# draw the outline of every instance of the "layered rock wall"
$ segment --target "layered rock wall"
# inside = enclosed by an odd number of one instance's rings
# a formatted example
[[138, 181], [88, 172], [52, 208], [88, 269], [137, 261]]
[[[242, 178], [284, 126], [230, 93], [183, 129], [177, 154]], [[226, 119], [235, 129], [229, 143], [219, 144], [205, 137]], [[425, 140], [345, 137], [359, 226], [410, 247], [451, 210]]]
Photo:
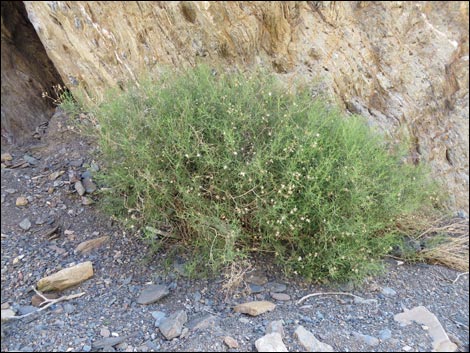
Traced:
[[24, 1], [28, 16], [55, 67], [71, 90], [100, 100], [106, 87], [119, 85], [128, 80], [137, 80], [143, 74], [156, 69], [163, 63], [180, 67], [194, 64], [201, 61], [243, 66], [261, 65], [275, 71], [288, 83], [299, 78], [320, 81], [321, 87], [333, 95], [344, 109], [367, 116], [371, 123], [397, 139], [410, 139], [413, 143], [412, 159], [416, 164], [421, 160], [430, 163], [434, 174], [444, 182], [451, 194], [453, 208], [468, 211], [468, 150], [469, 146], [468, 77], [468, 42], [469, 8], [467, 2], [341, 2], [319, 1], [297, 2], [115, 2], [58, 1], [37, 2]]

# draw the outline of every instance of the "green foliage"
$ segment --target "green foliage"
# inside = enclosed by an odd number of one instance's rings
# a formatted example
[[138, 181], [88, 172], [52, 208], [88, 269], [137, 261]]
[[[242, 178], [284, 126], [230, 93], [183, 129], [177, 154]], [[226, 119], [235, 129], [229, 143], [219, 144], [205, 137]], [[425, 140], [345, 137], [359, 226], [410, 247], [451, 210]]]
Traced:
[[296, 94], [290, 94], [273, 76], [260, 72], [245, 74], [216, 74], [207, 67], [199, 67], [180, 74], [165, 72], [156, 81], [148, 80], [126, 90], [110, 92], [104, 104], [94, 107], [93, 114], [99, 124], [99, 142], [105, 166], [99, 176], [101, 183], [113, 189], [104, 196], [104, 205], [115, 215], [144, 229], [173, 227], [172, 237], [144, 234], [147, 238], [162, 245], [178, 243], [191, 252], [189, 268], [198, 273], [213, 272], [225, 265], [249, 256], [253, 252], [260, 252], [276, 260], [288, 272], [297, 273], [311, 280], [339, 280], [360, 278], [380, 268], [380, 259], [395, 245], [400, 243], [400, 232], [396, 226], [398, 217], [416, 212], [437, 202], [436, 187], [427, 178], [422, 166], [417, 167], [403, 163], [403, 149], [385, 145], [382, 138], [371, 131], [360, 116], [343, 117], [339, 110], [322, 100], [311, 98], [308, 88], [296, 87]]

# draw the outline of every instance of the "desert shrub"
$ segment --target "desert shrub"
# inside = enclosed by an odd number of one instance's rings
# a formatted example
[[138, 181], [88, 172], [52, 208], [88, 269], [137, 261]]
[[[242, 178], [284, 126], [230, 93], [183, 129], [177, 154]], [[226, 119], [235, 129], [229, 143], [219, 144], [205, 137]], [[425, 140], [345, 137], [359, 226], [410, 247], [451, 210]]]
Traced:
[[154, 245], [177, 244], [189, 251], [189, 268], [200, 274], [216, 271], [223, 266], [256, 253], [274, 259], [288, 272], [296, 273], [312, 280], [332, 279], [337, 280], [360, 278], [380, 268], [380, 259], [402, 240], [396, 222], [399, 217], [419, 212], [424, 208], [430, 209], [438, 202], [436, 189], [423, 166], [414, 166], [403, 162], [406, 148], [386, 143], [384, 138], [371, 130], [360, 116], [344, 116], [330, 103], [322, 99], [312, 99], [308, 86], [297, 87], [293, 95], [274, 76], [261, 72], [223, 74], [202, 66], [179, 73], [168, 71], [153, 80], [147, 79], [123, 92], [117, 90], [109, 93], [105, 102], [91, 109], [99, 124], [98, 135], [104, 166], [98, 180], [112, 191], [104, 195], [103, 203], [115, 215], [141, 229]]

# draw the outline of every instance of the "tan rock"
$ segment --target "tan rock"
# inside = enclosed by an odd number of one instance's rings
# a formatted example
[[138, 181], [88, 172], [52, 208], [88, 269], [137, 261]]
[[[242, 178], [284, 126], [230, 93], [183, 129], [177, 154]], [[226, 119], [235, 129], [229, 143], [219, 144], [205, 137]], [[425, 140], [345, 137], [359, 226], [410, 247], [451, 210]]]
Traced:
[[2, 153], [1, 156], [1, 162], [10, 161], [13, 159], [10, 153]]
[[288, 352], [287, 348], [283, 342], [282, 339], [281, 335], [278, 333], [271, 333], [266, 335], [255, 341], [255, 345], [257, 349], [258, 352]]
[[84, 254], [96, 249], [104, 244], [109, 241], [110, 237], [108, 236], [105, 236], [97, 238], [91, 240], [85, 241], [81, 243], [76, 247], [75, 252], [78, 253]]
[[29, 202], [26, 197], [22, 196], [21, 196], [16, 199], [16, 206], [24, 206], [28, 204]]
[[251, 315], [252, 316], [257, 316], [266, 312], [274, 310], [276, 306], [275, 304], [268, 301], [251, 301], [253, 302], [249, 302], [241, 304], [240, 304], [234, 307], [234, 311], [242, 313]]
[[49, 276], [43, 278], [38, 281], [37, 286], [38, 290], [43, 292], [50, 291], [59, 291], [75, 285], [80, 283], [88, 279], [93, 276], [93, 267], [91, 261], [87, 261], [65, 269], [59, 271]]
[[224, 342], [229, 348], [234, 349], [238, 348], [239, 346], [238, 342], [233, 338], [229, 336], [225, 336], [224, 338]]

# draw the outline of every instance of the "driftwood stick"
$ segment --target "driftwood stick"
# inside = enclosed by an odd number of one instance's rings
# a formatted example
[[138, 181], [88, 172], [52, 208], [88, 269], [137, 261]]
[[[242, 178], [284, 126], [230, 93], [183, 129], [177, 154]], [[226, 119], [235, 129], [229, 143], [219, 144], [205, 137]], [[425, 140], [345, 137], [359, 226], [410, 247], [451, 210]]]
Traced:
[[302, 302], [311, 297], [325, 295], [345, 295], [360, 299], [360, 300], [364, 300], [365, 299], [361, 297], [350, 293], [340, 292], [326, 292], [324, 293], [315, 293], [309, 294], [303, 297], [299, 300], [297, 301], [297, 305], [300, 305]]

